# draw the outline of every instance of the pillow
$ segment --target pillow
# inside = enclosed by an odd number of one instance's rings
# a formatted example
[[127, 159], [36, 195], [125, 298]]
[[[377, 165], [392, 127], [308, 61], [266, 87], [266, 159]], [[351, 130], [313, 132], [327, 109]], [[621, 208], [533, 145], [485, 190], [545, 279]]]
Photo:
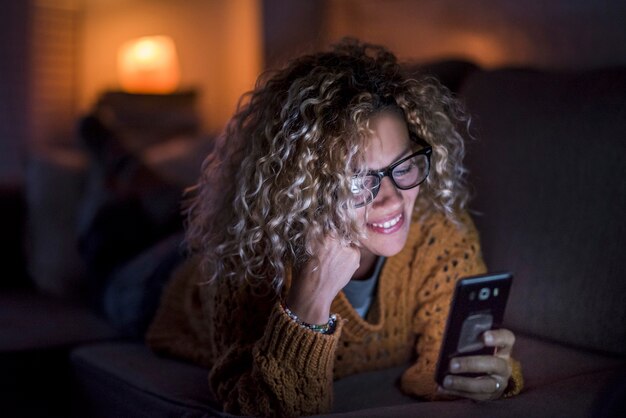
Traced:
[[86, 268], [77, 250], [77, 231], [76, 218], [84, 181], [86, 162], [85, 156], [81, 152], [66, 150], [54, 150], [45, 155], [35, 156], [27, 163], [25, 181], [27, 209], [27, 239], [28, 247], [26, 256], [29, 273], [37, 288], [43, 292], [60, 297], [74, 298], [79, 296], [84, 289], [83, 276]]
[[133, 338], [142, 339], [155, 314], [160, 302], [162, 290], [169, 280], [171, 273], [185, 259], [185, 253], [182, 242], [183, 234], [179, 233], [160, 241], [114, 271], [109, 278], [103, 293], [103, 305], [105, 315], [110, 322], [122, 335]]

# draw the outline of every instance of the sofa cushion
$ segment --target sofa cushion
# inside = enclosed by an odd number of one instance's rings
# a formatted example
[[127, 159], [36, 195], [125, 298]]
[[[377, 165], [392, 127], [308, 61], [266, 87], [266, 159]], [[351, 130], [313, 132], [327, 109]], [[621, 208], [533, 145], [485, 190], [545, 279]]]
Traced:
[[[159, 357], [141, 344], [123, 343], [103, 343], [76, 348], [72, 354], [72, 363], [81, 394], [87, 401], [84, 409], [93, 416], [201, 416], [220, 413], [219, 407], [209, 394], [206, 369], [181, 361]], [[542, 391], [549, 391], [554, 395], [555, 409], [563, 412], [561, 416], [588, 416], [594, 402], [615, 369], [624, 364], [622, 360], [571, 349], [559, 345], [519, 336], [516, 348], [516, 358], [529, 366], [526, 372], [526, 390], [519, 398], [518, 412], [524, 409], [522, 398], [530, 396], [540, 400]], [[359, 411], [353, 416], [361, 416], [372, 409], [398, 411], [414, 416], [467, 416], [477, 411], [493, 417], [493, 408], [470, 402], [424, 402], [402, 395], [396, 385], [404, 367], [400, 367], [355, 375], [336, 381], [334, 385], [334, 412]], [[586, 393], [574, 403], [564, 397], [575, 393], [574, 389]], [[507, 409], [500, 405], [500, 416], [506, 416]], [[553, 387], [557, 380], [567, 382]], [[493, 404], [507, 403], [513, 400], [504, 400]], [[400, 416], [390, 412], [389, 416]]]
[[474, 218], [481, 233], [486, 263], [493, 270], [510, 269], [516, 273], [505, 321], [512, 329], [584, 347], [626, 355], [626, 279], [626, 217], [626, 140], [626, 68], [575, 73], [557, 74], [519, 70], [502, 70], [490, 72], [476, 72], [469, 76], [462, 92], [474, 121], [476, 141], [469, 144], [468, 165], [476, 198], [471, 208], [480, 214]]
[[160, 358], [149, 350], [145, 345], [137, 343], [104, 343], [95, 345], [80, 347], [74, 350], [71, 357], [78, 392], [84, 403], [79, 408], [87, 416], [95, 417], [132, 416], [180, 416], [191, 417], [212, 416], [219, 414], [219, 409], [212, 400], [208, 390], [208, 371], [195, 365], [172, 359]]
[[86, 342], [115, 338], [117, 334], [112, 327], [84, 306], [54, 298], [30, 291], [22, 290], [0, 292], [0, 353], [24, 351], [62, 347], [69, 347]]
[[[359, 411], [346, 416], [362, 416], [363, 409], [369, 409], [367, 416], [413, 416], [428, 417], [450, 416], [459, 417], [474, 416], [478, 417], [513, 416], [591, 416], [590, 411], [594, 410], [599, 399], [614, 388], [625, 394], [624, 388], [611, 383], [616, 377], [622, 384], [626, 382], [626, 360], [568, 348], [558, 344], [518, 334], [513, 356], [521, 362], [525, 381], [524, 391], [514, 398], [490, 403], [477, 403], [465, 400], [450, 402], [420, 402], [402, 395], [394, 384], [403, 371], [404, 367], [354, 375], [335, 382], [334, 393], [334, 412]], [[541, 412], [550, 396], [554, 396], [552, 407], [555, 414]], [[525, 408], [536, 413], [523, 414]], [[568, 397], [578, 398], [573, 404]], [[584, 391], [584, 397], [575, 393]]]
[[[408, 417], [437, 418], [504, 418], [551, 417], [586, 418], [591, 417], [614, 418], [623, 417], [625, 391], [623, 386], [626, 379], [626, 368], [617, 371], [603, 370], [559, 381], [535, 391], [527, 391], [512, 398], [486, 402], [477, 402], [466, 400], [426, 402], [381, 407], [336, 414], [332, 414], [334, 418], [387, 417], [399, 418]], [[618, 386], [619, 392], [607, 392], [617, 380], [622, 386]]]

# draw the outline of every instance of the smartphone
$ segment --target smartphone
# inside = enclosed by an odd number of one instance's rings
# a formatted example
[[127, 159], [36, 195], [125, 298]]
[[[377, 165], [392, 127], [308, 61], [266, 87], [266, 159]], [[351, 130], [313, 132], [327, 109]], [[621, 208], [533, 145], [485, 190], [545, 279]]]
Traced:
[[[483, 346], [482, 334], [487, 330], [500, 328], [503, 318], [513, 276], [510, 272], [486, 274], [464, 278], [457, 282], [450, 308], [440, 352], [436, 371], [435, 380], [439, 385], [443, 385], [443, 379], [449, 373], [449, 363], [452, 358], [461, 356], [494, 354], [494, 348]], [[474, 374], [466, 374], [466, 376], [477, 376]]]

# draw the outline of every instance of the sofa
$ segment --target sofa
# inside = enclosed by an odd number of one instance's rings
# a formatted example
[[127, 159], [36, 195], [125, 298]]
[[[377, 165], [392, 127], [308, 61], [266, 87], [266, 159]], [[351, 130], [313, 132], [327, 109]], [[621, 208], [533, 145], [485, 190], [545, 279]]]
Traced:
[[[470, 209], [481, 235], [485, 260], [490, 270], [511, 270], [515, 276], [503, 325], [517, 333], [514, 357], [522, 362], [526, 389], [515, 398], [486, 402], [464, 400], [425, 402], [402, 395], [396, 383], [405, 366], [350, 376], [334, 383], [334, 410], [326, 416], [347, 417], [379, 416], [468, 417], [618, 417], [626, 408], [626, 195], [626, 67], [576, 71], [545, 71], [517, 68], [487, 70], [464, 62], [445, 62], [415, 70], [437, 76], [465, 103], [472, 120], [467, 146], [468, 176], [474, 197]], [[207, 370], [181, 360], [157, 356], [148, 349], [140, 338], [148, 308], [144, 307], [141, 320], [111, 314], [112, 310], [96, 310], [84, 300], [70, 303], [37, 290], [12, 285], [0, 294], [0, 365], [5, 376], [0, 396], [11, 416], [91, 416], [96, 417], [225, 416], [207, 389]], [[116, 298], [137, 305], [123, 290], [138, 292], [130, 284], [114, 287]], [[148, 289], [153, 296], [164, 284], [163, 276]], [[132, 276], [121, 274], [117, 280], [134, 280]]]

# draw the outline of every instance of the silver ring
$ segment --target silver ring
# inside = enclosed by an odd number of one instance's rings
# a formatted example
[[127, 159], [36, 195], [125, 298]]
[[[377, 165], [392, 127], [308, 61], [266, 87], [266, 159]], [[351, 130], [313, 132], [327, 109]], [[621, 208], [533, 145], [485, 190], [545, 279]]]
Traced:
[[501, 385], [499, 381], [495, 379], [494, 378], [496, 385], [496, 391], [499, 391]]

